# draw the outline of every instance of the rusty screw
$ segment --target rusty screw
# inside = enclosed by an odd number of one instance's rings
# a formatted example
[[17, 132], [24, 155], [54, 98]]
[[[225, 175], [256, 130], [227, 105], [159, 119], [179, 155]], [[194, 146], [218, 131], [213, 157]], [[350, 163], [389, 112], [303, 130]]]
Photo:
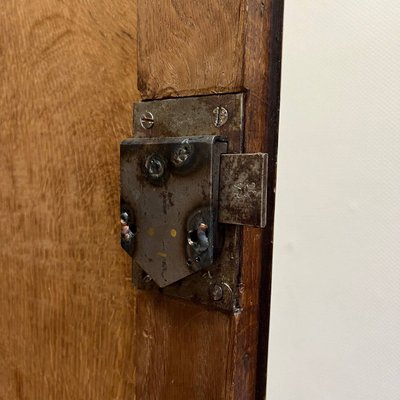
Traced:
[[193, 149], [191, 145], [188, 143], [184, 143], [178, 147], [174, 150], [171, 156], [171, 163], [176, 167], [180, 167], [187, 163], [193, 153]]
[[121, 229], [121, 238], [124, 242], [128, 243], [132, 240], [135, 235], [131, 230], [128, 223], [129, 219], [129, 217], [127, 213], [123, 212], [120, 217]]
[[154, 124], [154, 117], [152, 113], [148, 111], [146, 111], [146, 112], [142, 114], [140, 118], [140, 122], [141, 126], [145, 129], [151, 129]]
[[142, 279], [144, 283], [148, 283], [152, 281], [152, 279], [150, 275], [146, 274], [143, 278], [144, 279]]
[[160, 156], [156, 154], [153, 154], [147, 158], [145, 163], [145, 167], [150, 178], [155, 179], [159, 179], [164, 175], [165, 171], [165, 161], [162, 156]]
[[219, 128], [220, 127], [224, 125], [227, 122], [229, 114], [228, 113], [227, 109], [221, 106], [217, 106], [213, 111], [213, 113], [215, 117], [214, 121], [214, 125]]
[[218, 284], [214, 284], [210, 289], [209, 293], [212, 300], [214, 301], [218, 301], [222, 300], [223, 296], [223, 288], [222, 286]]

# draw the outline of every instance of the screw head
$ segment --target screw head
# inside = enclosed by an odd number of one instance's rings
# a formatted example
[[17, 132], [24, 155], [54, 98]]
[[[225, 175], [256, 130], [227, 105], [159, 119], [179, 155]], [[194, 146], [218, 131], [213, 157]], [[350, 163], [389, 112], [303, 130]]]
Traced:
[[140, 122], [141, 126], [145, 129], [151, 129], [154, 124], [154, 117], [152, 113], [148, 111], [146, 111], [146, 112], [142, 114], [140, 118]]
[[121, 222], [121, 224], [127, 225], [129, 220], [129, 216], [127, 212], [126, 211], [122, 211], [124, 212], [121, 212], [120, 216]]
[[215, 285], [211, 286], [209, 293], [212, 300], [214, 301], [218, 301], [222, 300], [223, 296], [223, 290], [222, 286], [218, 284], [213, 284]]
[[174, 167], [179, 168], [184, 166], [188, 164], [193, 154], [193, 147], [192, 145], [188, 143], [184, 143], [175, 148], [171, 155], [171, 162]]
[[166, 165], [165, 161], [163, 157], [157, 154], [151, 154], [146, 160], [145, 164], [145, 168], [149, 177], [152, 179], [156, 180], [162, 178], [165, 172]]
[[121, 241], [126, 243], [130, 243], [131, 241], [135, 236], [135, 232], [132, 231], [130, 226], [129, 223], [129, 216], [127, 212], [122, 212], [120, 216], [121, 232]]
[[143, 279], [142, 279], [144, 283], [148, 283], [152, 281], [152, 279], [150, 275], [146, 274], [147, 275], [143, 276]]
[[217, 106], [213, 111], [214, 117], [214, 124], [216, 127], [220, 127], [224, 125], [227, 121], [229, 116], [227, 109], [221, 106]]

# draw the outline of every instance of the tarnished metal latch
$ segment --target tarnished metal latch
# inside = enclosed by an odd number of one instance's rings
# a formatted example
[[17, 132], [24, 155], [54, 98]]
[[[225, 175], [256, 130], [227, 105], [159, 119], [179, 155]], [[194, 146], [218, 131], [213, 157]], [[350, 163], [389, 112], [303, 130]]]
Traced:
[[240, 308], [238, 291], [240, 286], [240, 250], [241, 224], [264, 228], [266, 224], [267, 182], [267, 157], [265, 153], [245, 154], [241, 153], [243, 114], [243, 94], [233, 94], [162, 100], [136, 103], [134, 114], [134, 137], [123, 141], [121, 147], [121, 245], [133, 259], [134, 271], [134, 284], [143, 289], [161, 288], [167, 294], [218, 307], [225, 310], [236, 311]]

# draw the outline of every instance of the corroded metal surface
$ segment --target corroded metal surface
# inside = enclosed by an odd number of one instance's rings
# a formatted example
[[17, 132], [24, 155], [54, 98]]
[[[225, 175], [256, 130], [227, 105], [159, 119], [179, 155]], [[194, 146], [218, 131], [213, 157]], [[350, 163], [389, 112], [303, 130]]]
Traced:
[[218, 219], [219, 168], [221, 154], [227, 151], [227, 142], [219, 136], [194, 136], [196, 137], [170, 138], [127, 139], [121, 143], [121, 213], [134, 214], [136, 227], [134, 258], [136, 264], [148, 274], [159, 287], [165, 287], [213, 264], [219, 248]]
[[134, 109], [134, 137], [158, 137], [162, 136], [166, 137], [183, 136], [214, 135], [229, 136], [238, 134], [242, 131], [243, 115], [243, 103], [244, 95], [241, 93], [220, 95], [177, 98], [136, 103]]
[[[222, 135], [228, 139], [228, 153], [238, 153], [242, 152], [243, 132], [243, 110], [244, 94], [231, 94], [160, 100], [135, 104], [134, 119], [134, 134], [136, 138], [196, 136], [208, 135]], [[222, 235], [223, 242], [218, 256], [212, 265], [184, 278], [177, 282], [160, 289], [147, 273], [133, 260], [133, 285], [141, 289], [162, 291], [166, 295], [185, 299], [189, 301], [217, 308], [229, 312], [235, 312], [240, 310], [239, 298], [240, 282], [242, 226], [224, 225]], [[217, 107], [223, 107], [227, 110], [228, 118], [224, 124], [215, 124], [216, 118], [214, 111]], [[155, 123], [149, 128], [143, 128], [140, 121], [142, 115], [147, 112], [151, 113]], [[177, 155], [178, 162], [182, 155]]]
[[267, 180], [268, 156], [264, 153], [252, 153], [248, 154], [225, 154], [221, 156], [221, 173], [220, 186], [219, 219], [219, 223], [246, 225], [261, 227], [266, 227], [267, 201]]

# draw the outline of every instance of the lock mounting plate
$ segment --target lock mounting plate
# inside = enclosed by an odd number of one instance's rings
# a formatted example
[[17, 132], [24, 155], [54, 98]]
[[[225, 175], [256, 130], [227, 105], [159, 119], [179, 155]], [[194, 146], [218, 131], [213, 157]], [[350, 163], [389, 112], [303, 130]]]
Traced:
[[[150, 274], [148, 266], [144, 264], [149, 253], [139, 247], [146, 246], [139, 238], [140, 234], [148, 235], [150, 227], [143, 228], [137, 225], [135, 254], [133, 258], [133, 284], [140, 289], [160, 291], [164, 294], [211, 306], [227, 312], [240, 312], [239, 298], [241, 287], [240, 277], [241, 259], [242, 223], [261, 226], [263, 212], [259, 210], [253, 213], [242, 209], [243, 205], [254, 204], [265, 199], [263, 181], [257, 178], [253, 183], [256, 169], [262, 171], [262, 176], [266, 176], [266, 155], [242, 155], [247, 158], [240, 160], [231, 157], [243, 152], [243, 113], [244, 93], [229, 94], [145, 101], [136, 103], [134, 109], [133, 139], [128, 139], [132, 145], [150, 146], [143, 154], [140, 168], [136, 166], [136, 174], [142, 174], [142, 178], [135, 178], [124, 172], [124, 163], [132, 163], [135, 156], [128, 156], [121, 150], [121, 197], [122, 207], [126, 206], [136, 208], [133, 198], [135, 189], [141, 191], [145, 186], [149, 193], [160, 191], [160, 195], [152, 221], [154, 225], [162, 220], [166, 231], [159, 237], [160, 251], [155, 244], [147, 244], [149, 250], [168, 254], [179, 232], [181, 248], [173, 250], [177, 257], [173, 259], [180, 262], [181, 272], [177, 275]], [[204, 178], [208, 173], [208, 181], [201, 184], [205, 190], [207, 201], [195, 204], [194, 197], [186, 197], [186, 192], [201, 193], [194, 188], [197, 184], [193, 179], [190, 185], [189, 175], [185, 178], [176, 171], [170, 171], [168, 183], [174, 185], [174, 197], [179, 200], [174, 203], [174, 217], [169, 220], [174, 222], [174, 226], [167, 225], [163, 207], [170, 211], [170, 189], [163, 192], [162, 185], [166, 182], [150, 182], [145, 170], [147, 157], [160, 152], [164, 159], [168, 159], [168, 168], [174, 168], [171, 156], [176, 145], [184, 142], [186, 137], [190, 137], [194, 144], [214, 137], [208, 145], [219, 143], [229, 148], [216, 151], [224, 154], [220, 159], [220, 168], [227, 167], [237, 177], [232, 181], [211, 191], [210, 187], [218, 182], [214, 173], [220, 173], [223, 180], [224, 171], [219, 171], [211, 162], [204, 166]], [[192, 253], [194, 247], [202, 251], [198, 228], [203, 221], [208, 227], [210, 219], [215, 222], [206, 235], [213, 250], [196, 271], [188, 271], [187, 261], [196, 259], [196, 254]], [[218, 214], [218, 204], [215, 208], [215, 201], [224, 207], [217, 224]], [[156, 177], [159, 172], [158, 162], [154, 162], [153, 169]], [[160, 271], [163, 271], [162, 261], [152, 265]], [[150, 214], [152, 208], [150, 203], [147, 199], [144, 203]], [[182, 183], [186, 178], [181, 195], [176, 195]], [[227, 142], [216, 140], [215, 137], [225, 137]], [[138, 211], [132, 210], [134, 218], [138, 218]], [[163, 150], [154, 150], [162, 144]], [[217, 199], [222, 193], [225, 199]], [[212, 212], [208, 204], [214, 204]], [[176, 265], [171, 257], [171, 266]], [[162, 240], [168, 240], [163, 247]], [[182, 260], [187, 262], [182, 268]], [[195, 242], [191, 249], [190, 241]], [[168, 281], [163, 285], [164, 277]], [[137, 252], [142, 252], [139, 258]], [[147, 212], [143, 209], [140, 213]]]
[[227, 152], [227, 141], [218, 136], [194, 136], [179, 138], [135, 138], [124, 140], [121, 144], [121, 210], [134, 218], [136, 228], [134, 261], [136, 265], [147, 273], [160, 288], [167, 286], [212, 265], [221, 246], [222, 232], [218, 233], [218, 198], [221, 154]]

